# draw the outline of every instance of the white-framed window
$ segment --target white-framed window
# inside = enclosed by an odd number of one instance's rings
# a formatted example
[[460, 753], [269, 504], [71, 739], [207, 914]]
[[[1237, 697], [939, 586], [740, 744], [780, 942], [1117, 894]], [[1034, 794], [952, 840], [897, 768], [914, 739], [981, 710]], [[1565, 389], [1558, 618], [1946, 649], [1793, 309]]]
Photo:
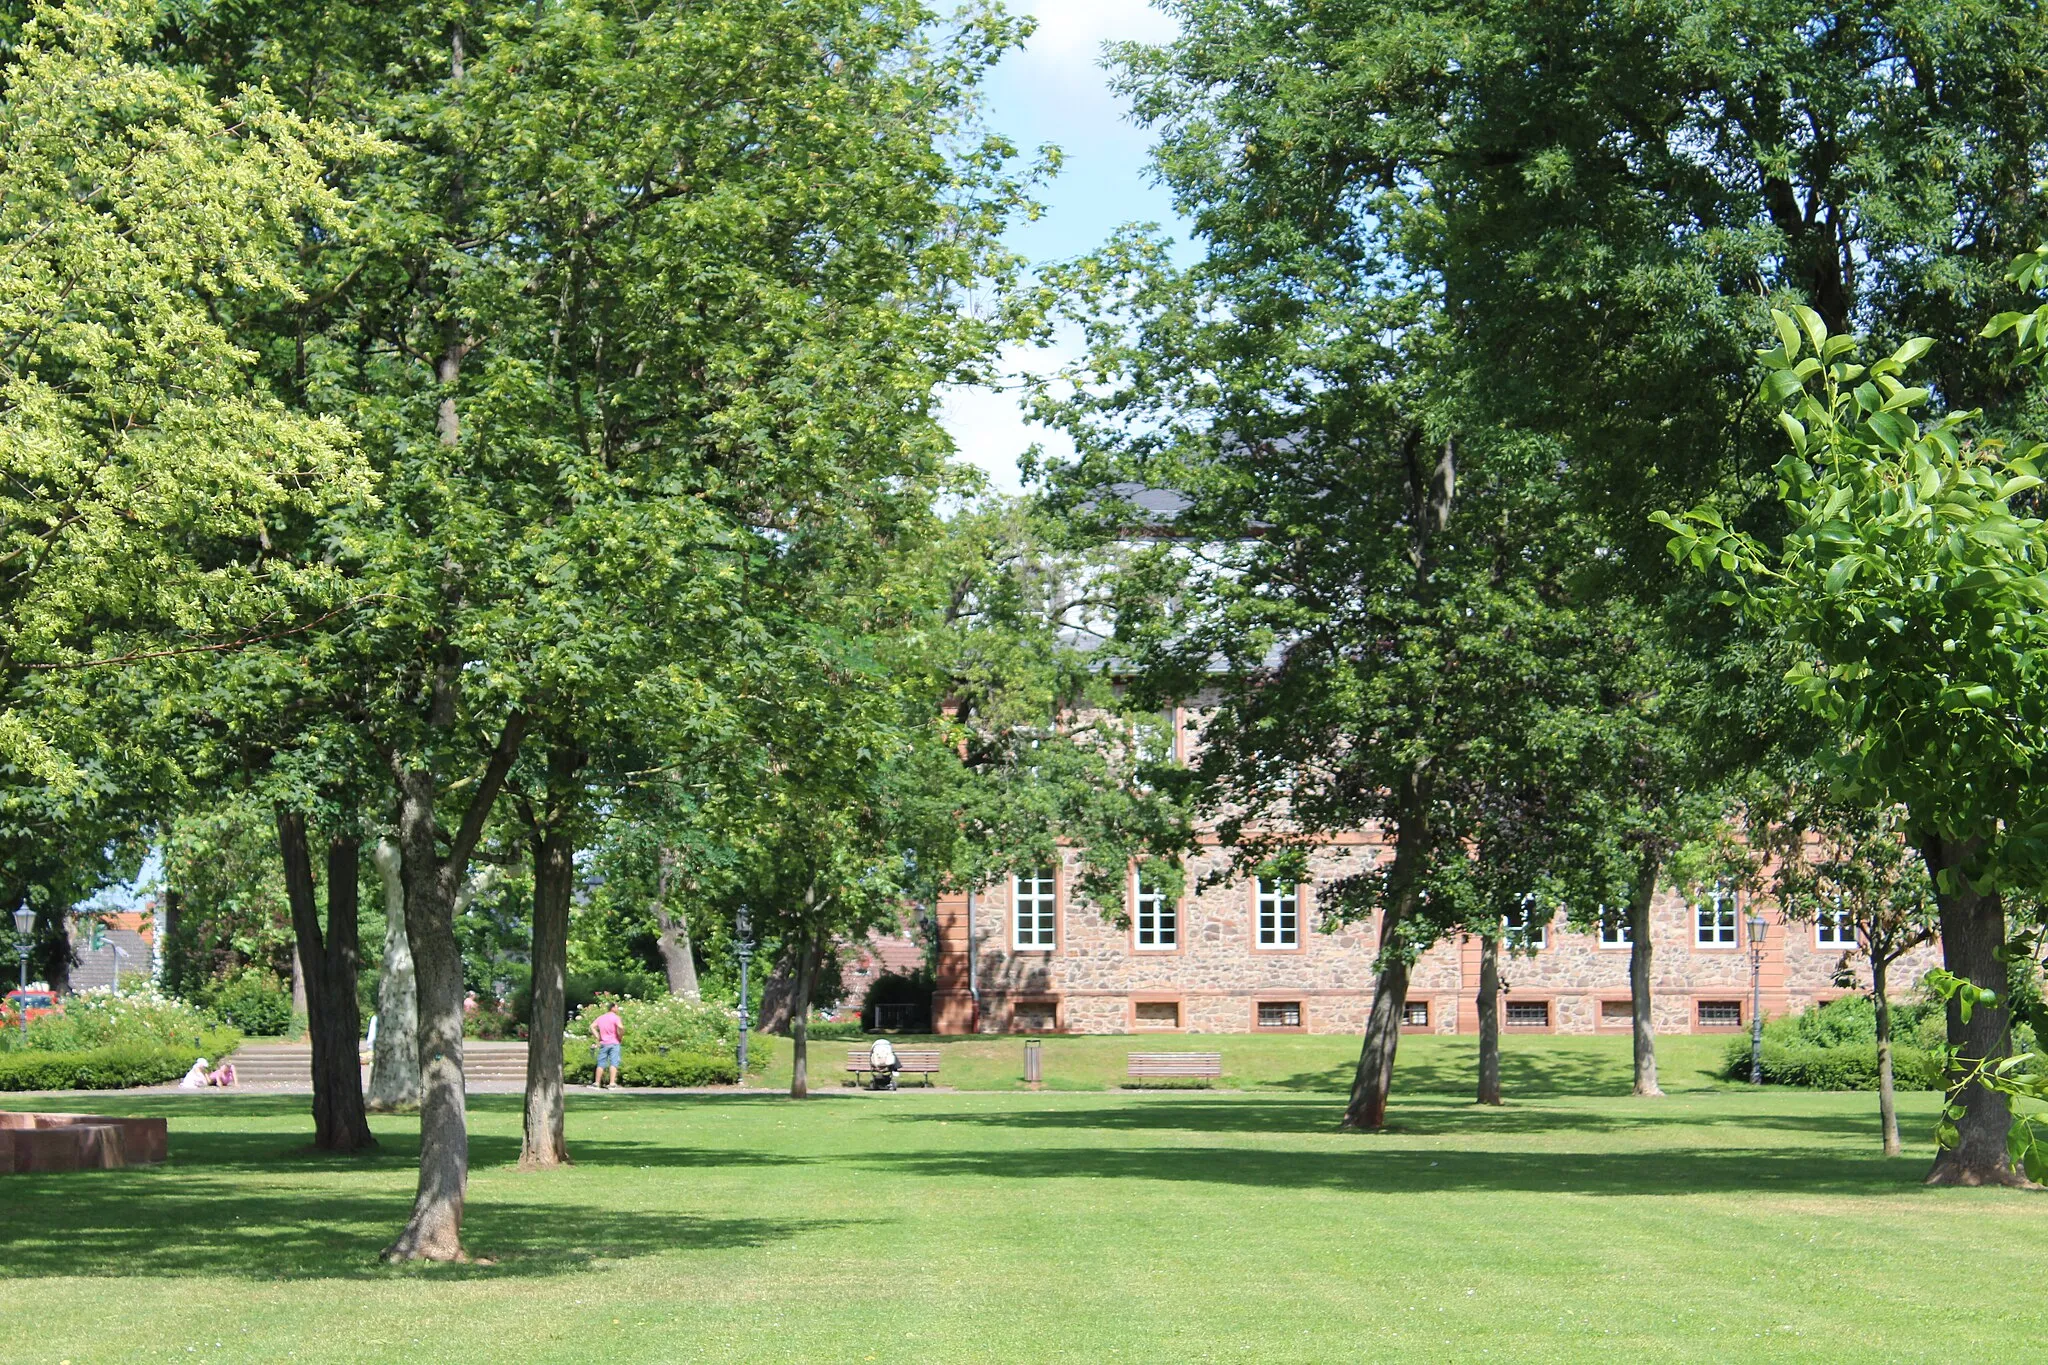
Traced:
[[1048, 950], [1057, 947], [1057, 915], [1056, 870], [1048, 867], [1017, 875], [1013, 883], [1013, 948], [1025, 950]]
[[1546, 911], [1537, 904], [1535, 895], [1524, 896], [1518, 908], [1505, 916], [1504, 920], [1509, 946], [1516, 948], [1541, 949], [1547, 945], [1547, 931], [1553, 912]]
[[1738, 943], [1737, 917], [1738, 913], [1735, 897], [1722, 891], [1710, 894], [1697, 905], [1695, 940], [1697, 946], [1732, 946]]
[[1598, 939], [1600, 946], [1609, 948], [1633, 946], [1632, 928], [1626, 910], [1611, 910], [1603, 906], [1600, 910], [1600, 917], [1598, 925]]
[[1854, 949], [1858, 946], [1856, 929], [1852, 913], [1847, 911], [1821, 911], [1815, 922], [1816, 945], [1820, 947], [1836, 947]]
[[1157, 885], [1149, 882], [1140, 874], [1136, 877], [1133, 902], [1134, 944], [1137, 949], [1144, 951], [1170, 950], [1178, 947], [1178, 918], [1176, 905]]
[[1403, 1008], [1403, 1026], [1411, 1028], [1426, 1028], [1430, 1026], [1429, 1007], [1428, 1001], [1406, 1001]]
[[1299, 885], [1261, 878], [1256, 882], [1257, 918], [1256, 947], [1270, 949], [1291, 949], [1299, 946]]

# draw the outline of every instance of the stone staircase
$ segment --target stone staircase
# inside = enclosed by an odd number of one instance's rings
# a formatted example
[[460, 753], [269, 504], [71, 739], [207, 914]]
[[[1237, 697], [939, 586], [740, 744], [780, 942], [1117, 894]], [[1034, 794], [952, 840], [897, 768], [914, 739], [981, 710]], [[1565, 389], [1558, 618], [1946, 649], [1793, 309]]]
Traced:
[[[310, 1047], [303, 1043], [248, 1042], [231, 1055], [240, 1087], [310, 1090]], [[465, 1044], [465, 1079], [469, 1089], [524, 1086], [527, 1048], [524, 1042], [490, 1042], [471, 1040]]]

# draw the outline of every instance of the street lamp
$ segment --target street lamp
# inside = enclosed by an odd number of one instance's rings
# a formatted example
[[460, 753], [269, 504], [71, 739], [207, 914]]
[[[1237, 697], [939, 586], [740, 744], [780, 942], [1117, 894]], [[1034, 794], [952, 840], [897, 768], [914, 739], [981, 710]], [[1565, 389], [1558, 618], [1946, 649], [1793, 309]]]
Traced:
[[1753, 906], [1746, 920], [1749, 952], [1752, 969], [1752, 1024], [1750, 1082], [1754, 1085], [1762, 1085], [1761, 1052], [1761, 1037], [1762, 1027], [1760, 971], [1767, 925], [1762, 913]]
[[755, 943], [751, 936], [751, 918], [747, 908], [741, 904], [736, 915], [736, 947], [739, 957], [741, 970], [738, 1007], [739, 1025], [738, 1062], [740, 1085], [746, 1082], [750, 1025], [748, 1006], [748, 982], [749, 966]]
[[27, 1034], [27, 1011], [26, 994], [28, 983], [27, 967], [31, 951], [31, 938], [34, 926], [35, 912], [25, 904], [17, 907], [12, 916], [17, 933], [15, 946], [19, 962], [19, 984], [22, 995], [17, 1004], [20, 1017], [20, 1026], [25, 1041]]

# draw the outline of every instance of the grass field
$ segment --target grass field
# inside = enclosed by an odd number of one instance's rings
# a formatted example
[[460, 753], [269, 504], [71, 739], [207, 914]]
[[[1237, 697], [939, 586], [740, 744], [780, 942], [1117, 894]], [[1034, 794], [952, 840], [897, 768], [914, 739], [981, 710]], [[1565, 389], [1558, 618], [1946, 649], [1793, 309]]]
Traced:
[[494, 1265], [385, 1269], [373, 1258], [408, 1206], [416, 1135], [405, 1119], [378, 1120], [383, 1151], [362, 1161], [307, 1156], [302, 1097], [94, 1097], [96, 1106], [171, 1115], [173, 1161], [160, 1169], [0, 1178], [0, 1322], [13, 1357], [29, 1360], [878, 1361], [1210, 1360], [1917, 1359], [2041, 1355], [2048, 1313], [2037, 1286], [2048, 1243], [2048, 1204], [2027, 1193], [1922, 1188], [1933, 1096], [1905, 1097], [1912, 1156], [1878, 1158], [1872, 1097], [1702, 1087], [1650, 1102], [1575, 1093], [1587, 1078], [1620, 1075], [1626, 1040], [1592, 1039], [1593, 1049], [1517, 1046], [1530, 1094], [1497, 1111], [1413, 1086], [1431, 1067], [1456, 1071], [1457, 1049], [1410, 1049], [1393, 1132], [1371, 1138], [1334, 1132], [1335, 1096], [1280, 1089], [1231, 1094], [830, 1094], [803, 1103], [770, 1096], [572, 1096], [573, 1169], [542, 1176], [515, 1172], [517, 1097], [478, 1097], [467, 1241]]
[[[1348, 1035], [1055, 1035], [1042, 1040], [1045, 1090], [1081, 1091], [1121, 1088], [1127, 1076], [1126, 1059], [1130, 1052], [1221, 1051], [1224, 1074], [1217, 1088], [1337, 1093], [1348, 1091], [1359, 1055], [1359, 1038]], [[1507, 1093], [1581, 1094], [1624, 1093], [1631, 1087], [1629, 1040], [1610, 1036], [1511, 1035], [1503, 1041], [1502, 1080]], [[897, 1047], [941, 1047], [940, 1085], [965, 1090], [1024, 1090], [1024, 1040], [1013, 1036], [897, 1036]], [[1470, 1094], [1476, 1074], [1474, 1037], [1414, 1034], [1400, 1040], [1397, 1087], [1407, 1092]], [[1731, 1038], [1724, 1035], [1674, 1035], [1658, 1041], [1660, 1085], [1667, 1090], [1690, 1090], [1719, 1085], [1715, 1077]], [[819, 1040], [810, 1044], [809, 1069], [812, 1088], [841, 1086], [847, 1051], [867, 1048], [864, 1040]], [[791, 1046], [786, 1038], [757, 1036], [751, 1047], [768, 1049], [760, 1084], [788, 1087]]]

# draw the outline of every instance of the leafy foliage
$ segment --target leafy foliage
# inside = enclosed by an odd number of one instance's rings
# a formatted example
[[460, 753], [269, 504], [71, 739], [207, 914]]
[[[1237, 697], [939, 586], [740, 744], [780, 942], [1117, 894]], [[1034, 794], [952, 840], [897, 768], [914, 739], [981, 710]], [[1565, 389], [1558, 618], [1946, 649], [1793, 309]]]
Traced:
[[616, 1009], [621, 1019], [621, 1034], [627, 1055], [678, 1053], [737, 1055], [738, 1021], [734, 1011], [717, 1005], [663, 994], [647, 999], [600, 999], [582, 1007], [570, 1021], [569, 1037], [579, 1040], [589, 1037], [590, 1022], [607, 1009]]
[[210, 1011], [245, 1034], [278, 1038], [291, 1032], [293, 1021], [292, 997], [289, 990], [275, 977], [259, 969], [249, 968], [205, 992], [202, 1000]]
[[24, 1050], [66, 1052], [144, 1045], [198, 1045], [203, 1035], [219, 1051], [231, 1050], [233, 1042], [220, 1039], [216, 1016], [189, 1003], [144, 987], [116, 992], [103, 988], [76, 992], [65, 998], [63, 1010], [30, 1020], [24, 1044], [16, 1030], [0, 1031], [0, 1051]]
[[1903, 804], [1913, 820], [1952, 840], [1984, 840], [1985, 858], [1971, 875], [2027, 884], [2048, 864], [2048, 815], [2033, 779], [2048, 752], [2048, 532], [2026, 503], [2040, 483], [2037, 448], [2015, 454], [2003, 440], [1971, 432], [1972, 413], [1954, 412], [1922, 422], [1915, 414], [1930, 403], [1930, 390], [1904, 382], [1906, 367], [1932, 346], [1920, 338], [1865, 366], [1854, 339], [1830, 334], [1817, 312], [1774, 313], [1780, 344], [1763, 353], [1765, 399], [1776, 409], [1790, 449], [1778, 465], [1779, 496], [1790, 525], [1777, 552], [1725, 522], [1711, 506], [1652, 518], [1672, 532], [1670, 551], [1698, 569], [1719, 568], [1739, 584], [1725, 599], [1782, 634], [1800, 652], [1785, 678], [1807, 708], [1835, 728], [1834, 762], [1850, 796]]
[[216, 101], [190, 75], [134, 58], [156, 26], [154, 5], [115, 2], [39, 5], [11, 54], [0, 124], [0, 234], [11, 244], [0, 266], [0, 439], [8, 477], [0, 505], [0, 626], [9, 696], [0, 712], [0, 757], [49, 781], [74, 782], [78, 773], [57, 747], [99, 749], [101, 737], [51, 733], [45, 716], [24, 708], [19, 690], [33, 673], [89, 665], [102, 639], [127, 639], [122, 659], [168, 650], [221, 651], [239, 640], [298, 629], [305, 609], [329, 602], [330, 572], [271, 560], [267, 528], [285, 517], [361, 498], [366, 489], [343, 423], [289, 412], [254, 381], [251, 355], [220, 315], [233, 298], [297, 298], [285, 251], [307, 225], [331, 229], [344, 204], [325, 179], [325, 166], [357, 145], [334, 128], [296, 118], [268, 91], [249, 86]]

